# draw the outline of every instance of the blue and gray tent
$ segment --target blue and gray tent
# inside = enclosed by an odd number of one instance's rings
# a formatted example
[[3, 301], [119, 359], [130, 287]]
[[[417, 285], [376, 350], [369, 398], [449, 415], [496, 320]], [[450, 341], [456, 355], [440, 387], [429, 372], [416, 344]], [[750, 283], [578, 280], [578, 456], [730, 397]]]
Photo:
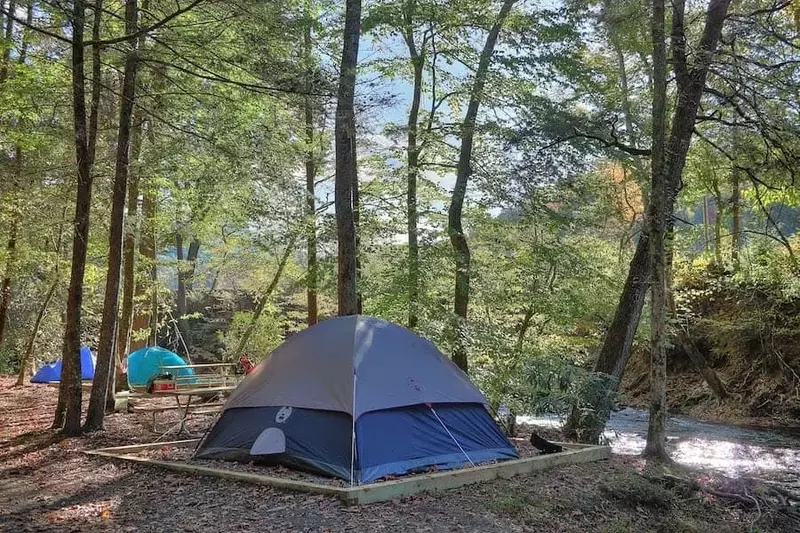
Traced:
[[281, 464], [344, 479], [353, 483], [367, 483], [389, 475], [400, 475], [434, 468], [443, 470], [484, 462], [518, 458], [517, 452], [489, 414], [485, 398], [462, 371], [428, 341], [401, 326], [366, 316], [347, 316], [327, 320], [292, 336], [251, 372], [229, 398], [220, 417], [199, 446], [195, 457]]

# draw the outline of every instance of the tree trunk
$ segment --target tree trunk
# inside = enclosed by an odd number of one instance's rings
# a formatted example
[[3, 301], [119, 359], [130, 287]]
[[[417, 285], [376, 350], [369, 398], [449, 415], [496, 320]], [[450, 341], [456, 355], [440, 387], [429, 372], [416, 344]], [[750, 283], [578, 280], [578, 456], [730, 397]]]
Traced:
[[121, 381], [121, 363], [129, 350], [134, 308], [133, 303], [135, 290], [136, 243], [139, 229], [139, 173], [137, 165], [141, 151], [142, 141], [142, 120], [135, 120], [132, 127], [131, 140], [131, 164], [129, 170], [127, 220], [126, 229], [123, 245], [123, 263], [122, 272], [123, 292], [116, 348], [117, 381]]
[[482, 98], [492, 56], [499, 34], [506, 19], [516, 0], [504, 0], [502, 7], [488, 35], [482, 51], [474, 79], [466, 114], [461, 126], [461, 144], [454, 189], [448, 213], [448, 233], [454, 250], [456, 267], [454, 298], [455, 325], [453, 335], [454, 347], [453, 360], [463, 371], [468, 372], [466, 337], [466, 326], [469, 297], [470, 271], [470, 252], [462, 224], [462, 214], [466, 193], [468, 180], [472, 172], [471, 161], [477, 115]]
[[32, 360], [35, 343], [42, 322], [47, 309], [60, 281], [57, 275], [51, 284], [41, 305], [37, 314], [31, 334], [26, 346], [25, 352], [20, 363], [20, 367], [15, 386], [18, 387], [24, 386], [27, 372]]
[[[142, 310], [134, 319], [133, 330], [148, 329], [147, 343], [154, 346], [157, 344], [158, 313], [158, 304], [156, 246], [156, 192], [152, 184], [146, 187], [143, 193], [142, 208], [142, 236], [139, 248], [140, 255], [146, 260], [148, 269], [149, 288], [150, 294], [149, 311]], [[147, 289], [144, 285], [140, 288], [142, 295]]]
[[[10, 55], [11, 49], [10, 42], [13, 36], [13, 31], [14, 21], [10, 16], [6, 18], [3, 36], [3, 40], [8, 41], [9, 45], [4, 48], [1, 62], [0, 63], [0, 83], [4, 82], [8, 77], [10, 62]], [[16, 10], [16, 0], [9, 0], [9, 4], [7, 8], [9, 14], [14, 14]]]
[[186, 294], [193, 292], [193, 284], [196, 271], [197, 260], [201, 242], [196, 237], [191, 240], [188, 250], [186, 258], [188, 265], [188, 269], [186, 272], [185, 284], [186, 290]]
[[723, 213], [722, 206], [723, 204], [721, 194], [719, 190], [717, 190], [714, 197], [715, 201], [714, 235], [714, 246], [715, 262], [721, 267], [723, 263], [722, 252], [722, 223]]
[[[698, 109], [709, 67], [714, 57], [731, 0], [709, 0], [705, 24], [700, 42], [692, 54], [693, 62], [691, 67], [687, 62], [684, 21], [685, 1], [677, 0], [673, 4], [671, 44], [677, 89], [677, 101], [668, 140], [661, 165], [654, 164], [654, 186], [657, 179], [663, 183], [664, 192], [660, 213], [652, 218], [655, 224], [663, 224], [666, 235], [667, 217], [671, 220], [674, 210], [674, 205], [679, 189]], [[653, 335], [651, 339], [656, 352], [651, 355], [651, 411], [645, 455], [659, 459], [666, 458], [664, 427], [666, 411], [666, 357], [661, 360], [665, 332], [658, 327], [659, 321], [665, 321], [666, 303], [666, 276], [662, 273], [665, 266], [663, 259], [664, 242], [651, 245], [657, 255], [661, 249], [661, 256], [653, 258], [653, 290], [664, 295], [653, 293]], [[655, 0], [656, 4], [664, 0]]]
[[[93, 168], [95, 159], [101, 94], [101, 47], [98, 43], [92, 46], [92, 90], [90, 108], [88, 139], [88, 145], [89, 167]], [[103, 0], [95, 0], [92, 30], [92, 40], [96, 43], [100, 40], [103, 8]]]
[[60, 282], [60, 257], [63, 239], [64, 227], [68, 211], [68, 205], [65, 205], [62, 214], [58, 229], [58, 233], [55, 248], [55, 260], [53, 272], [53, 280], [40, 307], [35, 320], [33, 329], [27, 344], [25, 352], [21, 361], [17, 381], [14, 386], [20, 387], [24, 385], [26, 373], [32, 362], [33, 358], [33, 351], [40, 327], [48, 307]]
[[184, 317], [187, 313], [187, 285], [186, 281], [189, 274], [186, 270], [188, 266], [184, 257], [183, 240], [183, 236], [179, 230], [175, 235], [176, 252], [177, 260], [177, 290], [176, 297], [177, 321], [177, 328], [186, 352], [184, 355], [188, 355], [188, 350], [191, 343], [190, 333], [188, 327], [186, 319]]
[[415, 1], [413, 0], [405, 7], [405, 37], [413, 70], [413, 89], [411, 106], [408, 117], [407, 128], [407, 215], [408, 250], [408, 327], [412, 329], [416, 328], [418, 323], [419, 289], [419, 261], [417, 192], [419, 168], [418, 126], [423, 80], [424, 58], [415, 43], [413, 30]]
[[[108, 265], [98, 351], [92, 388], [84, 430], [102, 430], [110, 380], [113, 404], [113, 392], [114, 362], [116, 341], [120, 278], [120, 273], [122, 262], [122, 247], [130, 149], [130, 141], [138, 64], [136, 45], [136, 38], [128, 42], [120, 107], [115, 170], [109, 238]], [[136, 0], [127, 0], [125, 7], [125, 30], [127, 34], [134, 34], [138, 26], [137, 21], [138, 8]]]
[[[7, 256], [5, 274], [0, 285], [0, 347], [3, 341], [12, 294], [11, 283], [17, 255], [16, 247], [21, 215], [16, 195], [10, 203], [12, 211], [12, 220], [9, 230], [9, 237], [6, 248]], [[13, 34], [13, 19], [9, 17], [7, 21], [4, 37], [7, 41], [2, 62], [0, 77], [0, 85], [8, 78]], [[14, 151], [15, 186], [18, 188], [22, 185], [23, 153], [21, 146], [17, 145]], [[18, 64], [24, 65], [27, 53], [29, 31], [26, 27], [23, 34], [22, 45], [17, 60]], [[27, 8], [26, 22], [30, 25], [33, 17], [33, 3], [31, 2]], [[15, 7], [15, 1], [10, 0], [9, 13], [14, 13]]]
[[[621, 382], [625, 369], [630, 358], [633, 341], [642, 313], [651, 277], [651, 265], [649, 251], [649, 238], [644, 232], [637, 243], [620, 299], [613, 319], [605, 335], [593, 372], [612, 376], [610, 383], [613, 388], [611, 392], [615, 392]], [[587, 443], [596, 443], [602, 433], [609, 414], [608, 412], [596, 413], [588, 417], [582, 417], [580, 410], [576, 408], [572, 410], [563, 430], [565, 437]], [[594, 409], [602, 409], [598, 404]]]
[[649, 419], [647, 439], [644, 455], [659, 460], [667, 460], [665, 431], [666, 413], [666, 323], [667, 309], [666, 252], [665, 248], [666, 218], [672, 214], [666, 212], [666, 176], [664, 172], [666, 120], [667, 59], [665, 33], [665, 11], [664, 0], [653, 0], [651, 33], [653, 46], [653, 93], [652, 116], [653, 129], [651, 149], [652, 153], [652, 177], [649, 216], [647, 222], [650, 242], [651, 282], [650, 396]]
[[[83, 284], [88, 240], [92, 187], [91, 162], [87, 137], [84, 74], [84, 44], [85, 0], [74, 0], [72, 23], [72, 49], [73, 123], [77, 173], [77, 187], [71, 272], [67, 303], [58, 404], [55, 413], [53, 427], [68, 435], [76, 435], [80, 433], [82, 391], [80, 364], [81, 309], [83, 298]], [[99, 91], [99, 84], [92, 89]]]
[[730, 199], [732, 223], [732, 234], [731, 259], [734, 267], [738, 269], [739, 265], [739, 251], [742, 245], [742, 239], [741, 216], [740, 211], [741, 201], [740, 196], [741, 192], [740, 177], [740, 170], [735, 165], [731, 172], [731, 178], [732, 194]]
[[357, 282], [357, 250], [354, 208], [353, 186], [357, 181], [356, 156], [356, 140], [354, 106], [354, 94], [361, 21], [361, 0], [346, 0], [344, 40], [340, 70], [335, 130], [336, 151], [335, 186], [335, 203], [338, 245], [338, 277], [337, 284], [338, 312], [340, 316], [358, 314]]
[[[0, 345], [2, 345], [12, 293], [11, 287], [13, 271], [16, 261], [16, 246], [19, 222], [19, 218], [18, 207], [15, 201], [12, 201], [12, 219], [9, 230], [9, 238], [6, 247], [7, 256], [5, 273], [0, 286]], [[17, 151], [17, 158], [14, 165], [20, 165], [21, 152]]]
[[312, 59], [311, 26], [312, 26], [310, 0], [306, 0], [305, 11], [306, 20], [304, 32], [304, 57], [306, 65], [306, 94], [304, 98], [304, 108], [305, 130], [307, 147], [305, 157], [306, 197], [307, 237], [306, 243], [307, 253], [307, 326], [314, 326], [318, 320], [317, 280], [318, 276], [317, 254], [316, 205], [315, 187], [316, 169], [313, 107], [314, 103], [311, 93], [313, 89], [312, 81], [313, 75]]
[[[700, 66], [692, 69], [690, 79], [683, 75], [679, 84], [679, 105], [673, 120], [670, 141], [666, 150], [669, 159], [665, 162], [668, 194], [665, 209], [671, 216], [678, 190], [701, 93], [704, 86], [709, 63], [718, 42], [729, 0], [712, 0], [709, 5], [706, 23], [701, 43]], [[630, 354], [631, 345], [636, 331], [650, 280], [652, 266], [650, 261], [648, 236], [644, 233], [637, 246], [614, 319], [606, 335], [594, 370], [617, 377], [614, 387], [618, 387]], [[563, 431], [568, 438], [575, 438], [576, 430], [581, 427], [581, 416], [577, 410], [573, 410]], [[577, 432], [581, 440], [591, 442], [602, 432], [602, 425], [594, 431]], [[685, 56], [679, 52], [680, 60], [685, 68]], [[607, 420], [607, 414], [602, 420]]]

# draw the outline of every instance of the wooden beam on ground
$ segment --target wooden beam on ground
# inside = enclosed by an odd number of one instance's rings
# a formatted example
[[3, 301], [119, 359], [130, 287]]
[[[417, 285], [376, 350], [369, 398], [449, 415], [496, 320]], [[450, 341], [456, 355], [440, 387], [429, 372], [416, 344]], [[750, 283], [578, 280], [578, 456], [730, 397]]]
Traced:
[[531, 473], [560, 465], [590, 462], [611, 458], [611, 448], [606, 446], [590, 446], [559, 453], [509, 461], [455, 470], [438, 472], [431, 474], [412, 476], [398, 480], [375, 483], [347, 489], [344, 501], [349, 504], [364, 504], [385, 501], [423, 492], [435, 492], [499, 478], [508, 478], [518, 475]]
[[130, 454], [150, 449], [159, 449], [163, 447], [186, 447], [196, 444], [200, 439], [187, 440], [107, 448], [84, 452], [90, 455], [123, 460], [191, 474], [215, 477], [302, 492], [336, 496], [347, 504], [364, 504], [385, 501], [423, 492], [437, 492], [475, 483], [527, 474], [566, 464], [576, 464], [611, 458], [611, 447], [559, 443], [569, 450], [561, 453], [540, 456], [429, 474], [410, 476], [403, 479], [368, 484], [351, 488], [345, 488], [319, 483], [308, 482], [219, 468], [208, 467], [182, 462], [157, 460], [140, 457]]

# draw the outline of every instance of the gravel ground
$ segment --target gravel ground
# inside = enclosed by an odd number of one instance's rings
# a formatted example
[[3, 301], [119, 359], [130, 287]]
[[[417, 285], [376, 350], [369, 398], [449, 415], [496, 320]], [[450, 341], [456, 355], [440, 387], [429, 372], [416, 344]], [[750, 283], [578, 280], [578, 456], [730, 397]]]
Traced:
[[[689, 532], [747, 532], [758, 518], [758, 532], [790, 531], [771, 519], [692, 494], [680, 494], [645, 481], [637, 472], [646, 466], [637, 458], [620, 458], [584, 465], [570, 465], [539, 473], [465, 487], [433, 495], [425, 494], [390, 502], [348, 508], [332, 497], [292, 493], [238, 482], [189, 475], [86, 456], [83, 450], [153, 441], [159, 435], [153, 434], [149, 415], [116, 413], [107, 417], [106, 430], [76, 438], [64, 439], [49, 430], [57, 394], [54, 388], [33, 386], [12, 390], [13, 379], [0, 376], [0, 532], [193, 532], [197, 533], [228, 532], [460, 532], [501, 533], [518, 532], [556, 533]], [[212, 419], [199, 417], [189, 427], [199, 433]], [[172, 415], [167, 415], [160, 424], [168, 426]]]

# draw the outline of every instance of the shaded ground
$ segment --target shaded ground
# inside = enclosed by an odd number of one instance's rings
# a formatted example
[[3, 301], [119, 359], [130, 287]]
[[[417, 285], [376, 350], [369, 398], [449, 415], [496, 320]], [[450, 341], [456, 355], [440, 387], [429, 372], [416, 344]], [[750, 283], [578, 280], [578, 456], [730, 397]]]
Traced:
[[[637, 458], [619, 458], [597, 463], [556, 468], [546, 472], [471, 486], [434, 495], [422, 495], [397, 501], [358, 507], [346, 507], [330, 497], [297, 494], [235, 482], [197, 477], [92, 458], [79, 452], [86, 449], [154, 440], [147, 415], [115, 414], [108, 417], [107, 431], [80, 438], [62, 439], [48, 430], [56, 398], [56, 389], [29, 386], [22, 390], [8, 389], [13, 380], [0, 377], [0, 531], [143, 532], [179, 531], [205, 533], [220, 531], [325, 532], [520, 532], [554, 533], [559, 532], [749, 532], [757, 519], [757, 531], [792, 531], [792, 527], [766, 512], [748, 512], [710, 498], [653, 483], [637, 474], [644, 464]], [[681, 471], [683, 476], [700, 474]]]

